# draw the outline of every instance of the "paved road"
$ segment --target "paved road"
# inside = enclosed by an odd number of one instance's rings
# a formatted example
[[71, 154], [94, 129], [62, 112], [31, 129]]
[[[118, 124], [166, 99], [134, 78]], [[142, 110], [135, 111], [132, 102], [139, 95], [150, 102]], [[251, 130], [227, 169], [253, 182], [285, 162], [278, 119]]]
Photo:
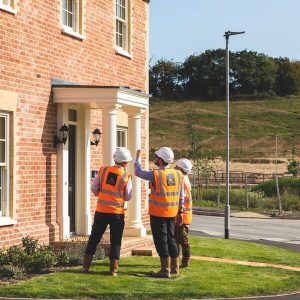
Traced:
[[[277, 246], [283, 246], [293, 250], [300, 251], [300, 220], [275, 219], [271, 218], [267, 219], [247, 218], [236, 218], [230, 217], [230, 238], [260, 242], [265, 244], [269, 244]], [[193, 222], [191, 226], [191, 232], [218, 237], [224, 237], [224, 217], [197, 215], [193, 215]]]

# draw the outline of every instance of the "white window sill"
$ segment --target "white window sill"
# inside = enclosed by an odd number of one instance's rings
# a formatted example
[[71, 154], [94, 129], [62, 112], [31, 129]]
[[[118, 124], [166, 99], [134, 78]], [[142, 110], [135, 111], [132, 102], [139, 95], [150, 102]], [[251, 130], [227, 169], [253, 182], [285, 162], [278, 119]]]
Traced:
[[71, 28], [66, 26], [62, 26], [61, 31], [64, 34], [80, 40], [85, 40], [86, 38], [86, 37], [72, 30], [74, 29]]
[[9, 217], [0, 217], [0, 227], [2, 226], [6, 226], [13, 225], [17, 224], [17, 221], [13, 219], [12, 219]]
[[2, 10], [10, 13], [15, 15], [17, 12], [17, 11], [9, 6], [2, 4], [0, 4], [0, 10]]
[[133, 57], [130, 53], [119, 47], [116, 47], [115, 49], [116, 53], [125, 57], [132, 59]]

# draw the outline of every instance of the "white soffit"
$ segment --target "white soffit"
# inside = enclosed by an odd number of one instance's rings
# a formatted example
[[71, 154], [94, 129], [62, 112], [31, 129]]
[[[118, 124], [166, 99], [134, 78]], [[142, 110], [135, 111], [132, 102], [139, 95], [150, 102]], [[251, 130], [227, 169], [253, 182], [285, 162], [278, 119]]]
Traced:
[[147, 109], [149, 106], [149, 98], [151, 95], [135, 90], [126, 87], [112, 86], [114, 87], [106, 86], [95, 86], [73, 85], [52, 85], [53, 93], [53, 99], [54, 103], [69, 103], [67, 104], [75, 103], [90, 104], [90, 108], [102, 108], [103, 106], [120, 104], [121, 106], [135, 107], [143, 109]]

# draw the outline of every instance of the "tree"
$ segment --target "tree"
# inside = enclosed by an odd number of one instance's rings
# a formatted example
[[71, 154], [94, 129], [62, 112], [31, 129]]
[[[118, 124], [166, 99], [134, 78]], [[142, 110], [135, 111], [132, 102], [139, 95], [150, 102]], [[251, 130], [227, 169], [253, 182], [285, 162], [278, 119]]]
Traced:
[[231, 59], [230, 68], [231, 66], [232, 93], [242, 95], [255, 95], [259, 93], [274, 93], [275, 78], [276, 72], [276, 65], [274, 59], [263, 54], [259, 54], [254, 51], [250, 51], [244, 50], [232, 54]]
[[225, 50], [221, 49], [215, 50], [208, 50], [203, 53], [199, 55], [192, 55], [187, 58], [183, 64], [182, 74], [182, 78], [184, 83], [184, 92], [187, 97], [208, 98], [219, 98], [225, 95], [225, 69]]
[[300, 173], [300, 161], [297, 159], [296, 154], [295, 146], [293, 146], [291, 150], [291, 158], [289, 159], [288, 160], [289, 163], [287, 167], [289, 173], [290, 173], [294, 176], [292, 177], [297, 177]]
[[180, 76], [181, 70], [181, 64], [170, 61], [172, 60], [161, 59], [154, 65], [151, 67], [150, 65], [149, 80], [149, 86], [150, 92], [153, 96], [167, 98], [178, 98], [182, 96], [181, 75]]
[[275, 59], [275, 61], [277, 65], [277, 70], [275, 84], [275, 91], [277, 95], [284, 96], [289, 95], [293, 95], [297, 94], [298, 88], [298, 79], [296, 65], [290, 62], [291, 61], [287, 58], [277, 58], [279, 59]]
[[201, 187], [202, 189], [201, 181], [204, 179], [206, 183], [212, 172], [214, 172], [212, 165], [212, 161], [210, 157], [209, 158], [209, 153], [204, 147], [200, 140], [198, 131], [195, 124], [197, 124], [196, 115], [193, 111], [188, 117], [188, 121], [186, 127], [187, 134], [189, 145], [188, 153], [189, 157], [193, 162], [193, 167], [197, 181], [196, 192], [196, 200], [202, 200], [202, 192]]

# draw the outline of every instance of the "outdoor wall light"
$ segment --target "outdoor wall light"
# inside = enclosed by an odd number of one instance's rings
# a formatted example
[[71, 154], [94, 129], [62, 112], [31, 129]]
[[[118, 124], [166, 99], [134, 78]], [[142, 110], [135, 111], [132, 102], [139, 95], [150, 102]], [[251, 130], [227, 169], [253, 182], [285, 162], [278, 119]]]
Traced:
[[54, 135], [54, 147], [56, 148], [58, 144], [62, 143], [65, 144], [68, 138], [69, 132], [69, 128], [65, 123], [60, 129], [58, 134], [56, 135]]
[[92, 132], [94, 139], [94, 141], [89, 142], [92, 144], [90, 145], [95, 145], [97, 146], [100, 140], [101, 134], [102, 134], [100, 130], [97, 128]]

